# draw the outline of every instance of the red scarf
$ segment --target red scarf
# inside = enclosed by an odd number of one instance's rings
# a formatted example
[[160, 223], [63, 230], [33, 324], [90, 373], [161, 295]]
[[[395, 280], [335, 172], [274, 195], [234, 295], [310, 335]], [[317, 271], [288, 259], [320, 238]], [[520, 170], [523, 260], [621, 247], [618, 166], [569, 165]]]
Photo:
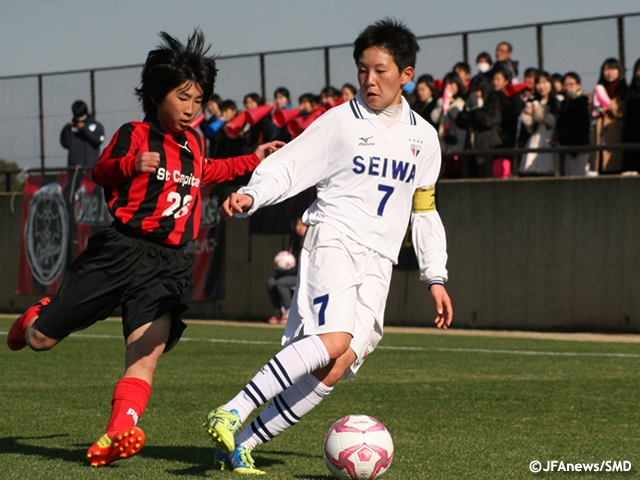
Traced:
[[617, 91], [620, 81], [620, 79], [619, 79], [612, 82], [605, 86], [608, 95], [610, 99], [614, 99], [616, 96]]

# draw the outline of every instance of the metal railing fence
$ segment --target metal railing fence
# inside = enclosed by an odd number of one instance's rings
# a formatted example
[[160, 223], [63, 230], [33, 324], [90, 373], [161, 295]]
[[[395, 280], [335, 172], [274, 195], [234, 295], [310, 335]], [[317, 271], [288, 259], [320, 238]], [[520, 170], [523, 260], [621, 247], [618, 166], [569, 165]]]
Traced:
[[[24, 167], [58, 167], [66, 165], [66, 152], [59, 144], [60, 131], [69, 117], [71, 103], [77, 99], [85, 99], [98, 120], [104, 125], [107, 139], [125, 122], [143, 117], [133, 90], [139, 83], [141, 64], [80, 70], [0, 77], [0, 158]], [[640, 55], [640, 12], [626, 14], [511, 26], [451, 33], [419, 36], [420, 51], [415, 74], [430, 73], [439, 79], [458, 61], [474, 62], [477, 54], [485, 50], [492, 55], [498, 42], [507, 41], [512, 44], [521, 75], [526, 67], [532, 66], [554, 72], [575, 71], [581, 75], [583, 87], [588, 90], [596, 83], [600, 65], [607, 57], [618, 57], [627, 70]], [[351, 43], [326, 46], [222, 56], [218, 58], [219, 73], [215, 90], [225, 99], [230, 98], [240, 104], [245, 93], [256, 92], [268, 99], [276, 88], [283, 86], [289, 88], [294, 102], [301, 93], [318, 92], [326, 85], [341, 86], [344, 82], [356, 83]]]
[[[463, 161], [473, 156], [499, 157], [513, 157], [529, 153], [539, 153], [574, 154], [578, 152], [621, 151], [640, 151], [640, 144], [611, 144], [605, 145], [560, 146], [537, 148], [481, 149], [473, 150], [467, 150], [443, 153], [443, 159], [454, 157], [461, 157]], [[60, 173], [78, 174], [91, 171], [93, 167], [38, 167], [19, 169], [0, 169], [0, 191], [9, 192], [15, 192], [20, 190], [27, 174], [33, 173], [45, 175], [52, 175]], [[527, 180], [528, 177], [513, 177], [509, 180]]]

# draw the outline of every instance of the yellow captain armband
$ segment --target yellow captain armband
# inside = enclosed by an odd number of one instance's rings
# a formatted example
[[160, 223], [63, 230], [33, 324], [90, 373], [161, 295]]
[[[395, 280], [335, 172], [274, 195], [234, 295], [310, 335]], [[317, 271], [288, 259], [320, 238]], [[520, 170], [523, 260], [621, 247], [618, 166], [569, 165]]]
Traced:
[[435, 185], [434, 185], [425, 189], [417, 189], [414, 194], [413, 199], [413, 212], [418, 213], [424, 213], [436, 211], [435, 194]]

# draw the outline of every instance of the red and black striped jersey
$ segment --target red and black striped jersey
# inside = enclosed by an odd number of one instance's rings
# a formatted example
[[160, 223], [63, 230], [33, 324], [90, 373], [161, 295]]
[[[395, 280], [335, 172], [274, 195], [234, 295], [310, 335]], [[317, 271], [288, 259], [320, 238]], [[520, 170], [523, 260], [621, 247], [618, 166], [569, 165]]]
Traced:
[[[208, 159], [204, 157], [202, 136], [190, 127], [184, 134], [172, 135], [163, 131], [155, 118], [148, 118], [141, 122], [132, 122], [121, 126], [103, 152], [93, 171], [93, 181], [103, 187], [111, 215], [128, 229], [154, 242], [175, 246], [181, 246], [198, 236], [201, 213], [200, 185], [224, 182], [252, 171], [259, 163], [259, 158], [254, 154], [221, 160]], [[137, 173], [135, 164], [137, 156], [145, 152], [159, 152], [161, 164], [155, 173]]]

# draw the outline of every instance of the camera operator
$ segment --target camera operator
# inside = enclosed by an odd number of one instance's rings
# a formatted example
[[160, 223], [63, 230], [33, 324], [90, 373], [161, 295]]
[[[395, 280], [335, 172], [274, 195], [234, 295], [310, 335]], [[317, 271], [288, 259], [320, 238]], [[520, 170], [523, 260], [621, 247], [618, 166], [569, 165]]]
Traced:
[[68, 166], [80, 166], [93, 167], [97, 162], [100, 152], [100, 145], [105, 139], [103, 126], [89, 115], [88, 108], [85, 101], [77, 100], [72, 105], [71, 109], [73, 114], [73, 118], [67, 122], [61, 132], [60, 138], [60, 142], [63, 148], [69, 150], [68, 157]]

